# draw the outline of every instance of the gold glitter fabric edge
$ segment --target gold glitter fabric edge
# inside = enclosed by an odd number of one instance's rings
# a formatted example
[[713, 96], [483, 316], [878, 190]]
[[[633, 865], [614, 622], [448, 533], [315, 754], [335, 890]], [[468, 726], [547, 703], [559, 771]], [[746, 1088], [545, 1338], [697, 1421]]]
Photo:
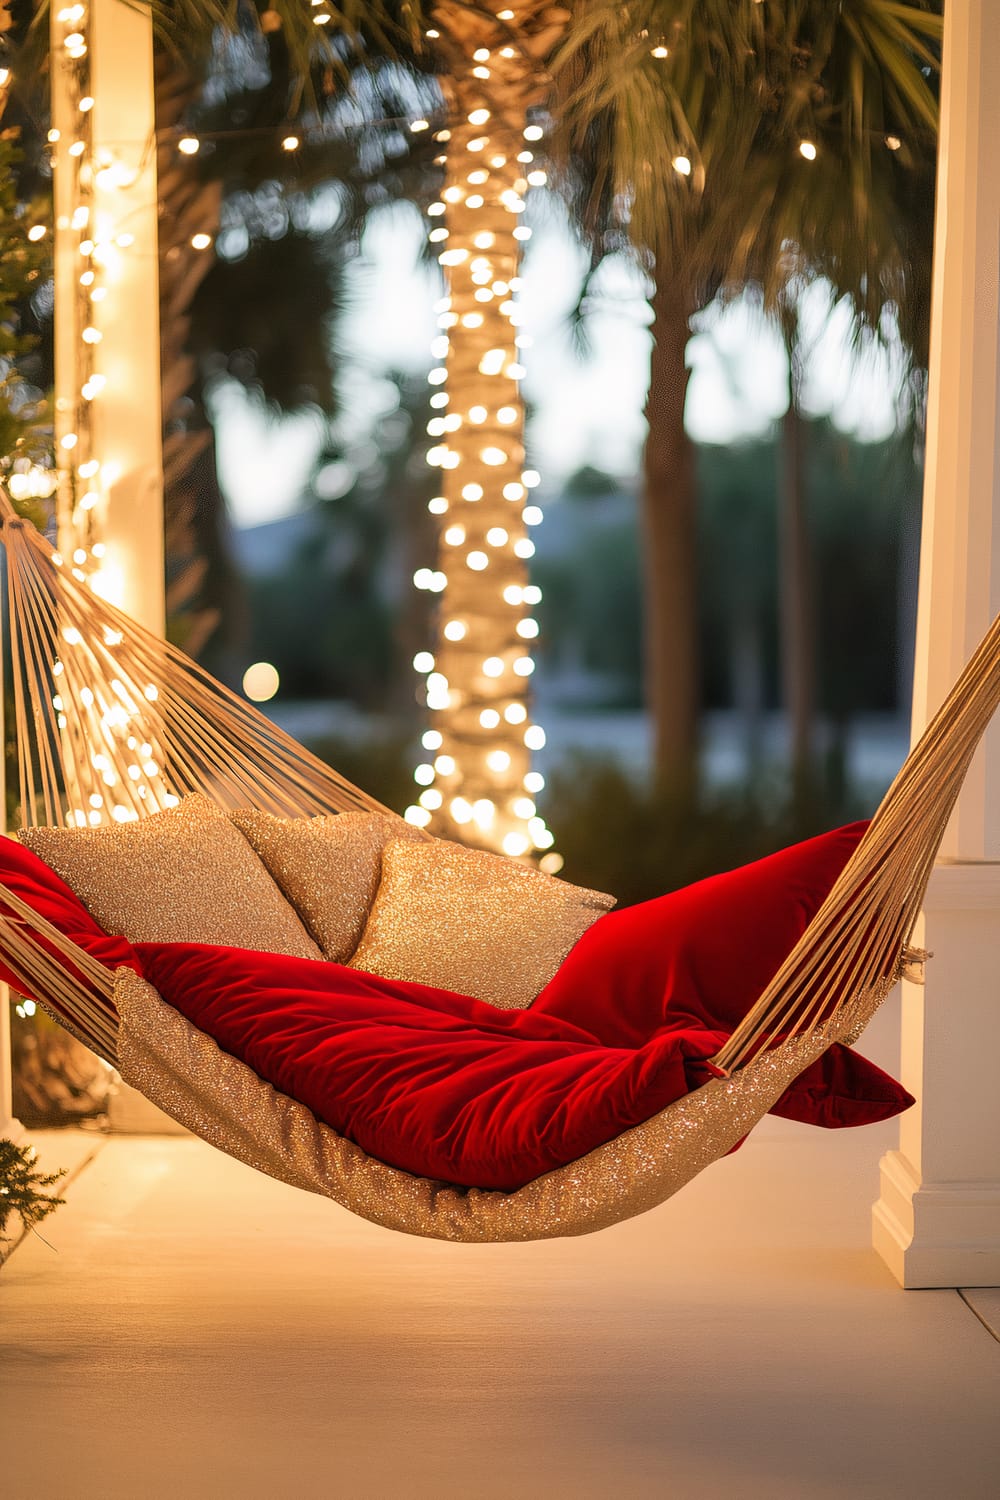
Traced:
[[648, 1120], [574, 1162], [509, 1193], [458, 1188], [406, 1173], [373, 1158], [316, 1120], [307, 1108], [272, 1088], [187, 1021], [146, 982], [128, 970], [120, 970], [114, 997], [120, 1015], [119, 1068], [123, 1077], [174, 1118], [220, 1150], [277, 1179], [330, 1198], [353, 1213], [392, 1230], [456, 1242], [511, 1242], [587, 1234], [644, 1212], [662, 1203], [746, 1135], [798, 1074], [836, 1037], [821, 1031], [761, 1055], [733, 1077], [713, 1080]]

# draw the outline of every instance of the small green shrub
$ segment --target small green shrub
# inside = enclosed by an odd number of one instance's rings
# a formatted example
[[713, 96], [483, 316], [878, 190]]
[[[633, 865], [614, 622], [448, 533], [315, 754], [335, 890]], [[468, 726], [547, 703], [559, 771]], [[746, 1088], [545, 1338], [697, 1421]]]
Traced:
[[52, 1186], [66, 1174], [63, 1170], [50, 1174], [44, 1174], [35, 1169], [36, 1154], [33, 1147], [20, 1147], [7, 1137], [0, 1140], [0, 1239], [5, 1239], [9, 1218], [16, 1211], [26, 1229], [32, 1229], [65, 1200], [40, 1191]]

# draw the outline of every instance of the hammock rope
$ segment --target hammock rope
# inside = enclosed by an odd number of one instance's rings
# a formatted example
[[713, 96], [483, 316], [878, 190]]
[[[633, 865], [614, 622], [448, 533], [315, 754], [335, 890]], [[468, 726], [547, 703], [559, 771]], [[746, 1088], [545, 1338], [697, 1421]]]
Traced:
[[1000, 701], [1000, 617], [994, 623], [895, 778], [864, 837], [804, 936], [715, 1060], [725, 1071], [741, 1066], [768, 1035], [807, 1033], [821, 1018], [835, 1015], [878, 977], [892, 975], [905, 964], [909, 940], [923, 901], [936, 855], [974, 753]]
[[5, 967], [37, 1001], [47, 1014], [107, 1061], [117, 1065], [118, 1014], [114, 1001], [115, 975], [9, 889], [2, 890], [3, 913], [0, 917], [0, 943]]
[[27, 825], [80, 825], [132, 820], [164, 809], [189, 792], [202, 791], [225, 807], [252, 806], [285, 818], [359, 810], [399, 817], [328, 766], [176, 648], [152, 634], [87, 586], [84, 575], [67, 563], [35, 527], [18, 516], [6, 492], [0, 486], [0, 528], [7, 558], [9, 632], [22, 821]]

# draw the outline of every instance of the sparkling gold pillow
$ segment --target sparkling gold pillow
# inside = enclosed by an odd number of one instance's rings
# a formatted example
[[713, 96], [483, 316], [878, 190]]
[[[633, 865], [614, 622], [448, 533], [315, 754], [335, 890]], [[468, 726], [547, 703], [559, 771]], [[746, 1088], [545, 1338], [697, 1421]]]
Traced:
[[552, 878], [504, 857], [472, 850], [444, 840], [416, 843], [393, 840], [384, 847], [381, 885], [351, 966], [387, 977], [412, 981], [469, 994], [503, 1008], [526, 1008], [549, 980], [576, 941], [599, 916], [615, 904], [615, 898]]
[[360, 812], [284, 820], [256, 810], [242, 809], [230, 813], [231, 820], [253, 847], [328, 959], [342, 963], [352, 955], [361, 937], [379, 883], [384, 845], [393, 837], [426, 842], [421, 834], [400, 819]]
[[204, 795], [185, 797], [176, 807], [138, 821], [106, 827], [76, 829], [36, 828], [22, 830], [18, 838], [67, 882], [102, 927], [131, 941], [202, 942], [319, 959], [323, 956], [245, 838], [231, 824], [225, 812]]

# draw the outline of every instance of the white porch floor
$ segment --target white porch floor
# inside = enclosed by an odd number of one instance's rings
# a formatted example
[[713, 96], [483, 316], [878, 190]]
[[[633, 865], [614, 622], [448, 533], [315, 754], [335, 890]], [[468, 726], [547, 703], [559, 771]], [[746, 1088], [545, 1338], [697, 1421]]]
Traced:
[[[67, 1190], [68, 1203], [42, 1229], [56, 1250], [29, 1236], [0, 1272], [0, 1422], [4, 1500], [327, 1500], [495, 1500], [519, 1497], [822, 1500], [828, 1497], [980, 1500], [1000, 1494], [1000, 1344], [957, 1291], [901, 1292], [869, 1248], [869, 1217], [881, 1151], [896, 1141], [893, 1125], [831, 1135], [768, 1119], [745, 1147], [654, 1213], [590, 1238], [521, 1246], [459, 1247], [395, 1236], [351, 1217], [331, 1204], [266, 1180], [191, 1138], [107, 1138]], [[46, 1140], [47, 1160], [68, 1159], [71, 1140]], [[995, 1297], [971, 1298], [989, 1323]]]

